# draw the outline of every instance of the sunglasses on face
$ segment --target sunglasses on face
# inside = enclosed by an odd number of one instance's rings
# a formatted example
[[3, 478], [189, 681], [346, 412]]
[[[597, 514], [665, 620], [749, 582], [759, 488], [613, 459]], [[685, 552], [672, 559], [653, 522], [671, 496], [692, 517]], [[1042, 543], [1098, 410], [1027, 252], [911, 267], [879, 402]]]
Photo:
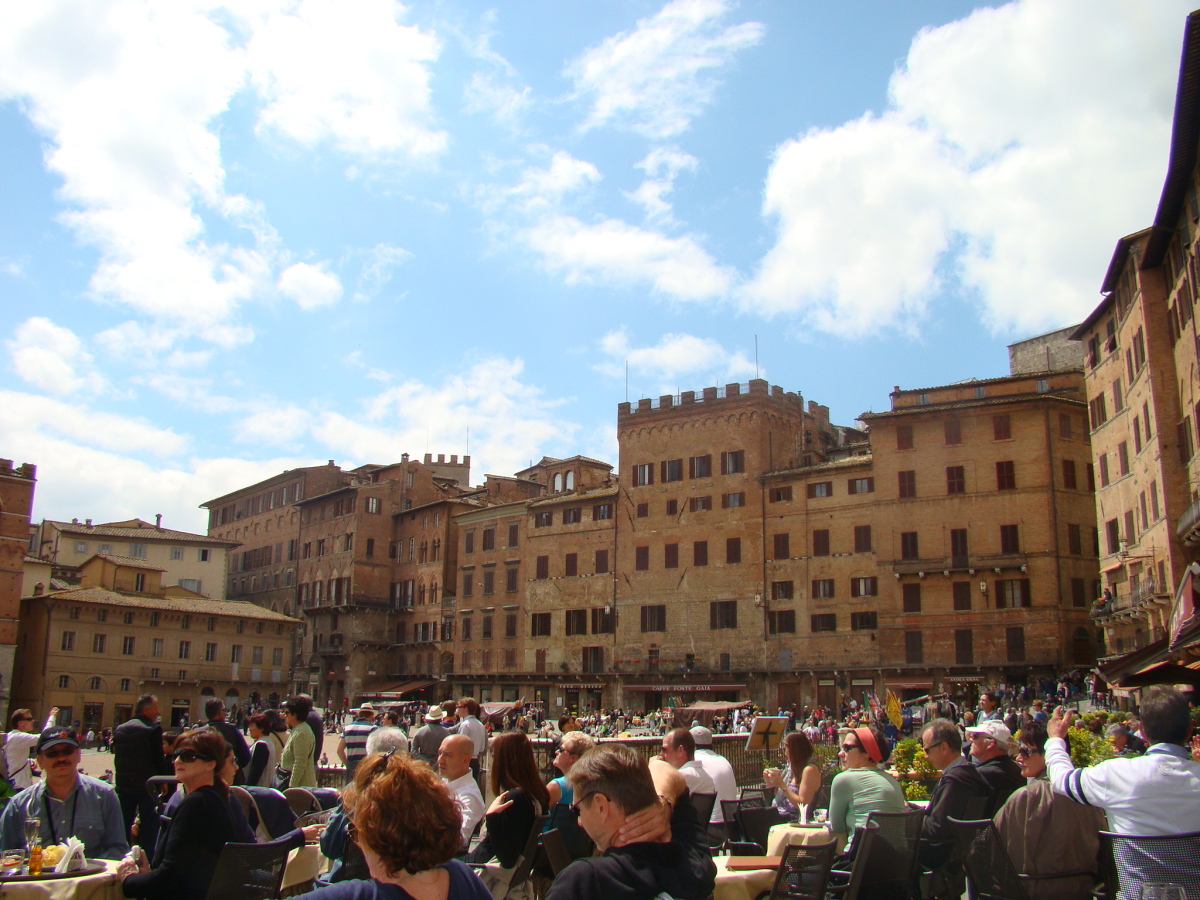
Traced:
[[185, 763], [190, 763], [198, 761], [213, 761], [211, 757], [196, 752], [190, 749], [184, 749], [172, 753], [170, 757], [172, 761], [181, 761]]
[[861, 746], [857, 744], [846, 743], [841, 745], [841, 748], [843, 751], [848, 753], [857, 750], [862, 750]]
[[75, 748], [65, 745], [60, 747], [50, 748], [42, 751], [42, 755], [49, 759], [56, 759], [70, 756], [75, 753]]
[[595, 795], [595, 791], [580, 798], [571, 804], [571, 809], [577, 814], [579, 813], [581, 804]]
[[945, 742], [943, 741], [931, 744], [927, 746], [923, 744], [922, 745], [923, 750], [927, 753], [941, 744]]
[[1018, 748], [1017, 757], [1027, 757], [1029, 756], [1043, 753], [1043, 751], [1027, 746], [1022, 745]]

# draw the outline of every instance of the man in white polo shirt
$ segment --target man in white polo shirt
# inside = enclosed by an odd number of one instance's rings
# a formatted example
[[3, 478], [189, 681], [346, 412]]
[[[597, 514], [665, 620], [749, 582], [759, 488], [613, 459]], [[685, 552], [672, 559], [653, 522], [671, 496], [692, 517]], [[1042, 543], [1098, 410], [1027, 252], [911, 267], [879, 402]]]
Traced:
[[695, 760], [713, 780], [717, 796], [709, 826], [710, 841], [722, 842], [726, 836], [721, 802], [738, 800], [739, 792], [733, 767], [725, 757], [713, 750], [713, 735], [711, 730], [703, 726], [695, 726], [689, 730], [696, 744]]
[[1059, 708], [1047, 724], [1046, 765], [1054, 790], [1078, 802], [1101, 808], [1106, 812], [1110, 831], [1130, 835], [1168, 835], [1200, 831], [1200, 763], [1191, 760], [1187, 747], [1190, 722], [1189, 701], [1174, 687], [1157, 686], [1147, 690], [1141, 705], [1143, 730], [1150, 745], [1141, 757], [1109, 759], [1087, 769], [1075, 769], [1069, 755], [1066, 740], [1073, 714]]
[[679, 770], [692, 794], [701, 793], [713, 794], [717, 792], [713, 779], [696, 760], [696, 743], [689, 729], [678, 727], [663, 736], [660, 758]]

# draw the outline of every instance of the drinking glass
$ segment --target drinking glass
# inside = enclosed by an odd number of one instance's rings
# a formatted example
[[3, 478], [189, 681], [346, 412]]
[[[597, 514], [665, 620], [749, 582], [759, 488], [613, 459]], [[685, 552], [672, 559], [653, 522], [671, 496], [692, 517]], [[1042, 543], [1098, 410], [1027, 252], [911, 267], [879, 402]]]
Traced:
[[40, 818], [32, 816], [27, 816], [24, 823], [24, 832], [26, 851], [26, 860], [28, 860], [28, 850], [40, 842]]
[[1142, 886], [1141, 896], [1142, 900], [1188, 900], [1186, 891], [1183, 886], [1169, 883], [1147, 883]]

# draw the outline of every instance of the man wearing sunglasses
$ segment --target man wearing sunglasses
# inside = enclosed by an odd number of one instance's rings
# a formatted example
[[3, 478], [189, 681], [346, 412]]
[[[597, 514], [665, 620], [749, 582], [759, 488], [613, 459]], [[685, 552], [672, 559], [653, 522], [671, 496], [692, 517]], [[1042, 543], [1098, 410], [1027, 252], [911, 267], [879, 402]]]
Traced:
[[43, 845], [58, 843], [74, 835], [82, 841], [88, 858], [120, 859], [128, 850], [120, 806], [114, 789], [106, 783], [79, 773], [80, 745], [75, 730], [56, 725], [43, 731], [37, 745], [37, 763], [45, 774], [45, 780], [21, 791], [11, 799], [0, 817], [0, 848], [7, 850], [25, 848], [24, 825], [27, 816], [40, 819], [40, 832]]
[[[10, 726], [5, 745], [5, 755], [8, 777], [14, 788], [19, 790], [30, 786], [33, 781], [29, 755], [38, 741], [39, 733], [34, 731], [35, 718], [30, 709], [16, 709], [10, 716]], [[43, 728], [51, 727], [60, 710], [55, 706], [50, 711]]]

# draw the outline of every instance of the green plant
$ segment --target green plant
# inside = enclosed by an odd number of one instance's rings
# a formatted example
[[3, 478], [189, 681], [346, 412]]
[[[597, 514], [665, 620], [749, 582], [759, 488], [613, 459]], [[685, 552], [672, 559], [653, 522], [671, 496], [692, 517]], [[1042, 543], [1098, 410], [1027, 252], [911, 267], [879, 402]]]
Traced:
[[936, 779], [939, 775], [939, 770], [929, 760], [922, 746], [918, 746], [914, 756], [913, 774], [918, 778], [923, 780]]
[[1083, 768], [1094, 765], [1114, 756], [1115, 752], [1111, 739], [1102, 734], [1096, 735], [1083, 728], [1077, 727], [1072, 727], [1069, 732], [1069, 740], [1072, 761], [1076, 767]]
[[897, 742], [893, 751], [892, 760], [895, 769], [898, 775], [903, 776], [911, 772], [914, 766], [915, 757], [918, 752], [922, 752], [920, 741], [915, 738], [907, 738]]
[[925, 785], [919, 781], [905, 780], [902, 785], [906, 800], [912, 801], [923, 800], [928, 800], [930, 796], [929, 792]]

